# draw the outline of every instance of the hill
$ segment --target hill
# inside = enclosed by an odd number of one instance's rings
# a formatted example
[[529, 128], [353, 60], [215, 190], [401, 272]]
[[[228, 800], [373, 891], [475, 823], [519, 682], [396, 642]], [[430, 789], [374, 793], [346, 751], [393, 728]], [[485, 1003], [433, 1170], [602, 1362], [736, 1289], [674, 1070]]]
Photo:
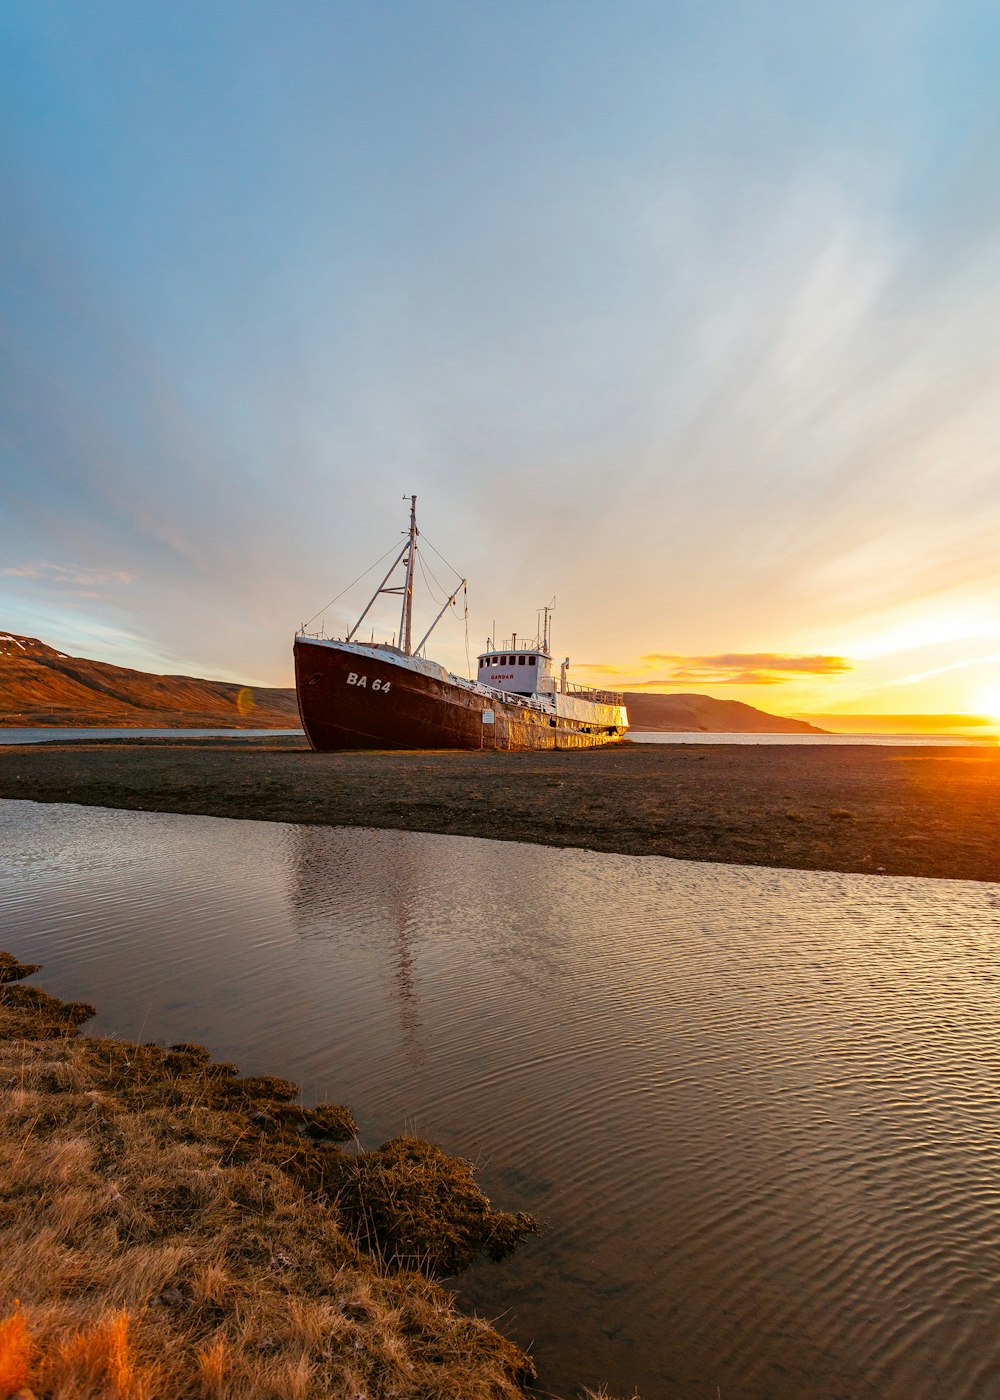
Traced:
[[806, 722], [773, 715], [738, 701], [721, 700], [698, 694], [670, 694], [626, 692], [624, 697], [631, 728], [642, 731], [673, 732], [784, 733], [821, 733], [828, 732]]
[[299, 719], [294, 689], [242, 687], [236, 684], [188, 677], [150, 674], [83, 658], [71, 657], [34, 638], [0, 632], [0, 727], [168, 727], [299, 728]]
[[[233, 683], [182, 676], [158, 675], [68, 655], [35, 638], [0, 632], [0, 727], [169, 727], [299, 728], [299, 718], [294, 688], [249, 688]], [[633, 692], [624, 695], [633, 729], [650, 731], [824, 733], [814, 725], [769, 714], [743, 703], [694, 694], [652, 694]]]

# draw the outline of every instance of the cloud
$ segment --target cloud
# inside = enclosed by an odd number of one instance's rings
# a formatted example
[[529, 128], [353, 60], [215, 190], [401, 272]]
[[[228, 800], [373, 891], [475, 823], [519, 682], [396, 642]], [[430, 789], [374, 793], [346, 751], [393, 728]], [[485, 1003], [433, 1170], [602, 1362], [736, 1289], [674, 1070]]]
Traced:
[[929, 678], [961, 670], [984, 665], [991, 665], [1000, 660], [1000, 652], [994, 652], [983, 656], [970, 658], [921, 671], [903, 675], [886, 681], [886, 686], [903, 686], [917, 683]]
[[626, 676], [630, 674], [629, 670], [621, 667], [602, 663], [594, 663], [580, 662], [573, 664], [573, 669], [590, 674], [596, 674], [612, 676]]
[[629, 682], [629, 689], [654, 689], [663, 687], [693, 684], [771, 685], [782, 684], [791, 678], [759, 672], [745, 672], [728, 675], [703, 672], [678, 670], [669, 676], [646, 680]]
[[[123, 570], [97, 570], [40, 561], [25, 565], [0, 568], [0, 575], [54, 584], [74, 589], [81, 588], [92, 589], [115, 585], [127, 585], [133, 581], [133, 576]], [[83, 596], [100, 596], [88, 593]]]
[[[385, 44], [377, 7], [352, 7], [321, 24], [255, 14], [238, 28], [239, 63], [207, 19], [190, 30], [203, 64], [170, 67], [140, 5], [112, 50], [85, 25], [56, 51], [44, 7], [27, 7], [13, 38], [17, 71], [0, 163], [9, 205], [1, 232], [0, 535], [20, 541], [18, 558], [77, 562], [4, 570], [19, 617], [72, 615], [198, 670], [289, 681], [290, 631], [399, 537], [402, 492], [419, 492], [422, 525], [472, 580], [472, 635], [525, 623], [557, 587], [559, 651], [617, 662], [573, 671], [644, 687], [787, 686], [847, 670], [790, 656], [704, 656], [705, 649], [764, 638], [791, 653], [802, 641], [853, 652], [873, 619], [963, 583], [995, 617], [1000, 348], [1000, 219], [988, 171], [998, 168], [994, 92], [961, 6], [872, 6], [790, 7], [766, 26], [743, 4], [720, 26], [709, 7], [582, 7], [570, 34], [556, 7], [497, 7], [487, 24], [453, 25], [448, 45]], [[464, 620], [445, 619], [432, 641], [435, 658], [464, 671]], [[368, 598], [350, 599], [331, 608], [329, 631], [347, 630]], [[387, 639], [398, 626], [398, 611], [384, 598], [373, 620]], [[633, 661], [659, 639], [681, 653]], [[416, 33], [434, 8], [418, 0], [410, 16]], [[914, 100], [928, 120], [913, 141]], [[928, 82], [941, 101], [918, 104]]]
[[796, 676], [837, 675], [852, 669], [851, 663], [843, 657], [827, 655], [796, 656], [777, 653], [732, 653], [709, 656], [687, 656], [674, 654], [652, 653], [641, 657], [644, 663], [669, 663], [673, 668], [668, 676], [638, 683], [644, 687], [658, 685], [699, 684], [770, 685], [783, 683]]

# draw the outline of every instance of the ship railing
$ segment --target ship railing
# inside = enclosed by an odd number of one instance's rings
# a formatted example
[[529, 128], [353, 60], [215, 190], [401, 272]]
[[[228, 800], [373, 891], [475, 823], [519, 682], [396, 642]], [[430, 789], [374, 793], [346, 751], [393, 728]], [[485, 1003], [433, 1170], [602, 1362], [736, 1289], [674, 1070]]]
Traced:
[[487, 687], [496, 697], [498, 701], [519, 706], [523, 708], [532, 708], [532, 697], [523, 695], [515, 692], [510, 692], [497, 688], [491, 687]]
[[499, 702], [519, 706], [525, 708], [536, 708], [539, 699], [548, 699], [543, 695], [524, 695], [517, 692], [507, 691], [499, 687], [491, 686], [487, 683], [456, 678], [459, 684], [476, 692], [481, 695], [487, 695]]
[[599, 703], [624, 706], [624, 693], [604, 690], [590, 686], [561, 680], [553, 676], [541, 678], [539, 685], [539, 691], [554, 693], [564, 693]]

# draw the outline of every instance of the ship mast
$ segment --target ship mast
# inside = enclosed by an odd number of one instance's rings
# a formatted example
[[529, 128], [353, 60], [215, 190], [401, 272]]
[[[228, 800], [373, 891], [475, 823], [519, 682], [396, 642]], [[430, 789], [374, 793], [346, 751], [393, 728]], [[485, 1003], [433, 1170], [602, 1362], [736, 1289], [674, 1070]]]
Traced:
[[418, 531], [415, 512], [416, 494], [409, 497], [411, 504], [409, 537], [406, 549], [406, 569], [405, 582], [402, 591], [403, 597], [400, 626], [400, 645], [404, 654], [411, 655], [412, 589], [412, 577]]
[[[458, 587], [447, 600], [415, 649], [412, 645], [413, 583], [414, 565], [417, 555], [417, 538], [420, 533], [416, 521], [416, 495], [402, 497], [410, 501], [410, 522], [405, 542], [398, 552], [384, 577], [359, 618], [344, 638], [348, 642], [352, 642], [362, 623], [381, 594], [402, 595], [402, 601], [399, 632], [399, 651], [408, 656], [420, 652], [432, 632], [449, 607], [455, 603], [460, 590], [466, 586], [466, 578], [460, 578]], [[390, 580], [401, 564], [405, 567], [404, 582], [399, 586], [390, 586]]]

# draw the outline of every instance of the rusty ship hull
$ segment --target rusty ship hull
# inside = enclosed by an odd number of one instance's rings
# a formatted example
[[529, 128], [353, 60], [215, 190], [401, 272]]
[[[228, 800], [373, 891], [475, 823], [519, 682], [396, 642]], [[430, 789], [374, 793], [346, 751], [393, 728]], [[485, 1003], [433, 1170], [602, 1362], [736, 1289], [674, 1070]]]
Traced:
[[469, 749], [528, 750], [591, 748], [620, 741], [627, 727], [626, 713], [611, 706], [586, 705], [554, 695], [550, 698], [514, 696], [491, 691], [481, 685], [459, 679], [435, 663], [382, 646], [366, 646], [299, 635], [294, 644], [296, 687], [302, 726], [313, 749], [323, 751], [350, 749]]

